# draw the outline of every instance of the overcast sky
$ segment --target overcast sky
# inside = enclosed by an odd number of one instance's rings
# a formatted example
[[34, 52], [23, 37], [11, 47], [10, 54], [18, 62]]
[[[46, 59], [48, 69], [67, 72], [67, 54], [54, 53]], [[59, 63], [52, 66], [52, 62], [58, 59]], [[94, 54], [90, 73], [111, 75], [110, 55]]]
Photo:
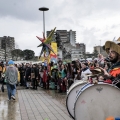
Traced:
[[34, 50], [36, 55], [39, 55], [41, 49], [36, 47], [40, 44], [40, 41], [35, 37], [37, 36], [42, 37], [43, 27], [43, 12], [38, 10], [41, 7], [48, 7], [49, 9], [50, 10], [45, 12], [45, 23], [46, 25], [45, 28], [47, 32], [55, 27], [57, 27], [57, 30], [67, 30], [69, 31], [71, 29], [76, 32], [76, 42], [79, 43], [85, 43], [86, 45], [87, 52], [93, 52], [93, 46], [98, 45], [102, 45], [108, 40], [113, 40], [113, 38], [118, 39], [119, 36], [120, 38], [120, 0], [0, 0], [0, 37], [7, 36], [14, 37], [18, 48], [23, 50], [26, 49], [30, 49]]

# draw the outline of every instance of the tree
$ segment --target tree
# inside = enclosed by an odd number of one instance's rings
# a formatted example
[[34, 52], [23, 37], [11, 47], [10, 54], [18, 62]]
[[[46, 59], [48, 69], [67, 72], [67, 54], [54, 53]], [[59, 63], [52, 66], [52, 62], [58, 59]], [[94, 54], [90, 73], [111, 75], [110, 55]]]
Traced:
[[40, 60], [38, 59], [39, 57], [38, 56], [34, 56], [34, 60], [36, 61]]
[[99, 53], [98, 52], [95, 48], [93, 52], [94, 57], [97, 57]]
[[26, 61], [27, 60], [33, 59], [35, 54], [33, 50], [25, 49], [27, 50], [23, 50], [23, 54]]
[[19, 49], [15, 49], [11, 51], [12, 59], [15, 57], [17, 61], [18, 57], [22, 57], [23, 55], [23, 51]]

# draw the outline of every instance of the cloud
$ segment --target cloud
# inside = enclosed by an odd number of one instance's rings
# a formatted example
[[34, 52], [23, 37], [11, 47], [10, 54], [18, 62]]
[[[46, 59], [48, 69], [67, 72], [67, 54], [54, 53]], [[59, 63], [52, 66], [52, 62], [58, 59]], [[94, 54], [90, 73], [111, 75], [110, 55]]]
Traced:
[[115, 36], [117, 40], [117, 38], [120, 37], [119, 31], [120, 27], [119, 23], [120, 19], [119, 13], [120, 9], [119, 4], [120, 6], [120, 1], [118, 0], [112, 1], [114, 0], [58, 0], [43, 0], [11, 0], [8, 5], [8, 0], [2, 0], [0, 4], [0, 25], [1, 27], [0, 32], [0, 36], [10, 36], [15, 38], [16, 42], [21, 49], [31, 49], [35, 50], [36, 55], [38, 55], [41, 49], [36, 46], [40, 44], [40, 41], [35, 37], [38, 36], [42, 37], [43, 27], [43, 12], [38, 10], [39, 8], [44, 6], [50, 8], [48, 9], [50, 10], [45, 12], [45, 28], [47, 32], [57, 26], [57, 30], [67, 30], [69, 31], [71, 29], [76, 32], [76, 41], [80, 43], [81, 42], [85, 43], [86, 45], [87, 51], [93, 52], [93, 47], [96, 43], [96, 45], [100, 45], [100, 39], [101, 41], [101, 45], [103, 45], [104, 44], [106, 40], [112, 40]]
[[[36, 36], [41, 34], [41, 35], [43, 34], [38, 31], [39, 29], [38, 23], [35, 23], [21, 20], [17, 19], [14, 19], [10, 17], [6, 17], [6, 18], [3, 19], [5, 20], [1, 19], [0, 20], [0, 25], [2, 29], [1, 33], [3, 37], [4, 36], [7, 36], [5, 35], [12, 37], [14, 37], [16, 42], [16, 43], [20, 49], [29, 49], [33, 48], [33, 50], [37, 48], [37, 47], [40, 43], [40, 42], [36, 37]], [[1, 23], [5, 22], [4, 23], [4, 24]]]

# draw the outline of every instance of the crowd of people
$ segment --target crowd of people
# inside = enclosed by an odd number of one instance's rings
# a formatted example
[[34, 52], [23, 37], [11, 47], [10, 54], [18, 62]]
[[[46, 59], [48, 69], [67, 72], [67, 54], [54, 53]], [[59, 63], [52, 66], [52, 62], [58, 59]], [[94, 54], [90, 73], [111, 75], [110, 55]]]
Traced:
[[[110, 64], [107, 60], [106, 62], [104, 58], [100, 53], [98, 56], [98, 60], [94, 60], [90, 62], [91, 61], [85, 61], [81, 62], [78, 60], [73, 61], [69, 62], [58, 61], [58, 63], [54, 63], [52, 62], [48, 65], [44, 64], [44, 61], [43, 63], [35, 64], [29, 63], [15, 64], [13, 63], [16, 68], [17, 68], [18, 72], [18, 80], [17, 85], [24, 86], [25, 86], [26, 89], [30, 89], [29, 88], [37, 90], [38, 85], [39, 86], [45, 89], [54, 89], [58, 91], [59, 92], [66, 92], [66, 91], [71, 85], [74, 81], [75, 80], [87, 79], [85, 75], [91, 73], [91, 71], [90, 70], [95, 68], [96, 67], [102, 66], [103, 68], [107, 70], [110, 66]], [[1, 79], [2, 77], [2, 73], [6, 73], [5, 72], [6, 65], [8, 66], [10, 64], [8, 61], [8, 65], [6, 64], [5, 66], [2, 62], [1, 65]]]
[[[87, 74], [91, 74], [91, 70], [98, 68], [103, 72], [103, 76], [99, 76], [99, 78], [106, 82], [111, 83], [114, 78], [120, 74], [120, 46], [117, 44], [113, 42], [111, 44], [111, 41], [107, 41], [105, 45], [105, 49], [108, 54], [108, 57], [106, 58], [101, 54], [98, 55], [98, 59], [90, 61], [85, 60], [85, 61], [76, 60], [69, 62], [68, 63], [61, 60], [60, 59], [57, 63], [51, 62], [49, 64], [43, 63], [45, 62], [36, 64], [28, 63], [14, 64], [14, 63], [11, 59], [8, 63], [4, 64], [1, 61], [0, 68], [0, 76], [2, 83], [5, 83], [5, 80], [9, 91], [10, 87], [9, 84], [12, 85], [11, 90], [13, 90], [13, 94], [12, 98], [16, 99], [15, 98], [15, 93], [14, 89], [16, 88], [16, 85], [24, 86], [27, 89], [31, 88], [29, 89], [37, 90], [38, 87], [42, 87], [44, 89], [53, 89], [58, 91], [56, 92], [66, 92], [69, 87], [73, 84], [75, 80], [83, 80], [88, 79], [87, 76]], [[12, 72], [9, 73], [9, 72], [11, 68], [12, 68]], [[16, 77], [9, 78], [11, 75]], [[12, 84], [11, 80], [11, 79], [14, 80]], [[5, 74], [5, 77], [3, 77], [3, 74]], [[10, 93], [8, 93], [8, 96], [10, 96]], [[11, 97], [8, 98], [11, 99]], [[14, 67], [14, 71], [13, 69]], [[17, 73], [16, 71], [17, 69]]]

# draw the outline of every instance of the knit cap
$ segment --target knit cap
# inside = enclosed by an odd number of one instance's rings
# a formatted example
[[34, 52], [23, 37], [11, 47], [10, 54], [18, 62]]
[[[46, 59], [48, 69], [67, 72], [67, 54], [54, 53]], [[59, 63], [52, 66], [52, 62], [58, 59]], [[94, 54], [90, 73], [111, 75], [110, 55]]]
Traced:
[[11, 60], [7, 63], [10, 65], [13, 65], [14, 64], [13, 60]]
[[120, 117], [116, 117], [115, 120], [120, 120]]

